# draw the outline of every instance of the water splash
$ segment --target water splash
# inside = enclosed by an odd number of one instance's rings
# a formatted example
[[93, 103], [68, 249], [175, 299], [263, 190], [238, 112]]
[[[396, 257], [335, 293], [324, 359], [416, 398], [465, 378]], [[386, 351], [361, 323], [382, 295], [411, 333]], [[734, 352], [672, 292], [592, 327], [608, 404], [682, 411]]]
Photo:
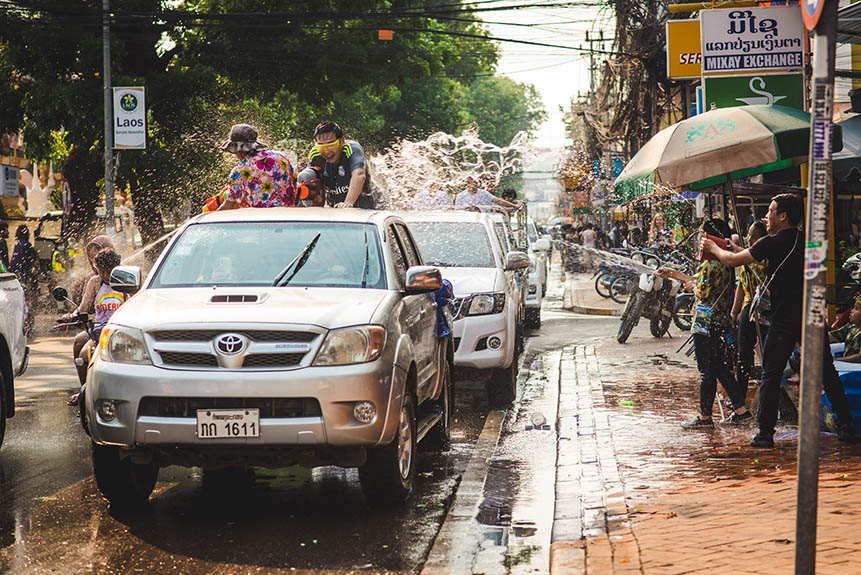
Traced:
[[456, 195], [465, 189], [467, 176], [480, 178], [480, 186], [494, 188], [501, 182], [503, 177], [521, 172], [524, 164], [534, 152], [525, 132], [519, 132], [507, 146], [501, 147], [480, 140], [477, 126], [473, 126], [457, 136], [442, 132], [435, 132], [422, 141], [400, 140], [383, 154], [369, 157], [373, 180], [383, 191], [391, 208], [406, 209], [413, 207], [414, 196], [421, 192], [444, 192], [453, 202]]

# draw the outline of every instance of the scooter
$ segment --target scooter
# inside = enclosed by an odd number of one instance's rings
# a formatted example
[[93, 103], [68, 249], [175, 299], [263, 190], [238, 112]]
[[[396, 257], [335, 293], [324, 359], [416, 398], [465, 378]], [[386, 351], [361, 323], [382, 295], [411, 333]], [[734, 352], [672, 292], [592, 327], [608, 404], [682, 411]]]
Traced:
[[[83, 330], [87, 332], [91, 341], [97, 344], [101, 333], [101, 327], [95, 327], [93, 320], [86, 314], [76, 314], [74, 321], [57, 323], [53, 327], [53, 329], [66, 329], [70, 327], [75, 327]], [[78, 401], [82, 426], [85, 432], [89, 433], [86, 420], [86, 411], [83, 409], [84, 401], [86, 374], [81, 382], [81, 389]], [[79, 305], [69, 298], [67, 290], [61, 286], [56, 286], [51, 293], [53, 298], [59, 302], [66, 302], [71, 303], [76, 309]], [[76, 368], [83, 367], [88, 371], [93, 362], [95, 346], [91, 346], [88, 352], [86, 361], [80, 357], [75, 357], [74, 361]]]
[[617, 341], [622, 344], [628, 339], [634, 327], [638, 324], [641, 317], [650, 318], [650, 331], [654, 337], [661, 337], [666, 334], [673, 316], [673, 311], [675, 304], [675, 297], [680, 288], [681, 284], [675, 280], [661, 278], [649, 273], [641, 273], [638, 282], [628, 299], [621, 315], [621, 323], [617, 336]]

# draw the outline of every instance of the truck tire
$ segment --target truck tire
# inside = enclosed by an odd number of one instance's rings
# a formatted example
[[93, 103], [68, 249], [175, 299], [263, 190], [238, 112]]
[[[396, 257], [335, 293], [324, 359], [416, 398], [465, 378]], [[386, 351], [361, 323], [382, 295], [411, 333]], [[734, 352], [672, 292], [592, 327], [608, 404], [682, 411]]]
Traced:
[[416, 441], [416, 426], [415, 401], [411, 393], [407, 392], [401, 407], [397, 431], [391, 443], [382, 447], [368, 449], [366, 463], [359, 468], [360, 483], [365, 496], [370, 502], [385, 505], [395, 505], [405, 502], [412, 492], [415, 473]]
[[633, 329], [638, 323], [645, 304], [645, 296], [642, 292], [638, 291], [631, 296], [629, 303], [627, 307], [627, 312], [622, 319], [617, 336], [617, 340], [620, 344], [625, 342], [630, 335]]
[[3, 375], [3, 370], [0, 368], [0, 445], [2, 445], [5, 435], [7, 415], [6, 410], [7, 410], [6, 401], [6, 386], [7, 384]]
[[442, 417], [438, 423], [428, 432], [423, 441], [431, 448], [443, 451], [448, 449], [450, 445], [451, 433], [451, 423], [454, 410], [454, 395], [451, 377], [451, 368], [448, 360], [443, 360], [443, 379], [444, 383], [442, 392], [436, 402], [437, 406], [442, 410]]
[[153, 490], [157, 480], [159, 468], [154, 463], [144, 464], [137, 464], [132, 462], [130, 458], [121, 459], [119, 446], [103, 446], [92, 442], [92, 456], [93, 470], [97, 485], [105, 498], [110, 502], [111, 506], [121, 509], [132, 509], [146, 504]]
[[518, 354], [515, 354], [511, 364], [508, 368], [501, 368], [492, 370], [492, 374], [488, 383], [489, 388], [488, 392], [491, 406], [496, 407], [504, 407], [510, 405], [516, 398], [516, 394], [518, 367]]
[[528, 328], [532, 329], [536, 329], [540, 328], [541, 324], [541, 312], [540, 308], [535, 308], [533, 309], [526, 309], [526, 315], [525, 324]]

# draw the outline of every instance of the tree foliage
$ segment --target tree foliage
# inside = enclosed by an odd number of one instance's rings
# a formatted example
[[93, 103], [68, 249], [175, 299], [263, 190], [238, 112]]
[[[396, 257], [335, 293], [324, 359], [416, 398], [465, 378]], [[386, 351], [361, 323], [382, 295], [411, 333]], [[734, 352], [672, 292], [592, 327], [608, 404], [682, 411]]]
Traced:
[[[445, 16], [452, 0], [297, 0], [112, 0], [111, 5], [112, 84], [116, 86], [146, 86], [148, 149], [120, 152], [116, 173], [118, 187], [130, 190], [145, 241], [162, 234], [161, 213], [174, 212], [190, 199], [192, 206], [221, 186], [231, 160], [216, 149], [233, 123], [245, 122], [257, 125], [265, 142], [295, 141], [296, 153], [305, 154], [314, 125], [325, 119], [336, 119], [369, 149], [383, 149], [402, 137], [419, 138], [438, 130], [455, 133], [477, 120], [485, 138], [504, 145], [517, 130], [534, 128], [543, 117], [534, 89], [503, 78], [485, 77], [495, 69], [498, 48], [484, 39], [455, 37], [447, 33], [486, 34], [480, 23]], [[101, 0], [11, 0], [0, 14], [0, 133], [22, 132], [29, 158], [63, 160], [63, 169], [73, 191], [74, 218], [84, 223], [92, 219], [104, 180]], [[379, 29], [394, 29], [391, 41], [377, 40]]]
[[505, 76], [489, 76], [477, 80], [470, 88], [467, 102], [470, 118], [479, 125], [482, 139], [501, 147], [509, 145], [516, 134], [520, 131], [532, 133], [546, 120], [547, 115], [539, 95], [534, 86], [517, 82]]

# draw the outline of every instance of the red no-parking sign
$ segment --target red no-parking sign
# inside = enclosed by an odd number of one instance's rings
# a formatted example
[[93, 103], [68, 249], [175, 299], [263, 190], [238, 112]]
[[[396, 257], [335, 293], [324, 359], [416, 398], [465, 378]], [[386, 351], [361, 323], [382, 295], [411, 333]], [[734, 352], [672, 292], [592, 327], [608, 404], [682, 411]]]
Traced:
[[825, 0], [801, 0], [800, 2], [803, 20], [806, 30], [812, 31], [816, 26], [821, 15]]

